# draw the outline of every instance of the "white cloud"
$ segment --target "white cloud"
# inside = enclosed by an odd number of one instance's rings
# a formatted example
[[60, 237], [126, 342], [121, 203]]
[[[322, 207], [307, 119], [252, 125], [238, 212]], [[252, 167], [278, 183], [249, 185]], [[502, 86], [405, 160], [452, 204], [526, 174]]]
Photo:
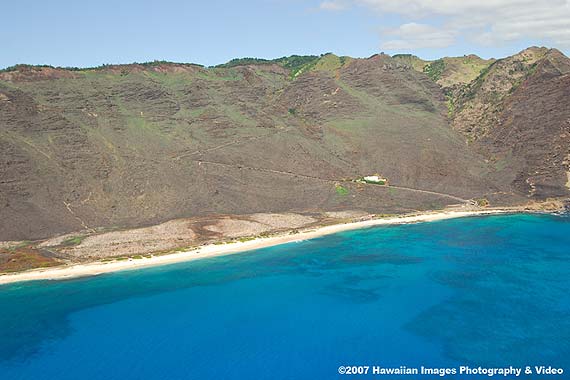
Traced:
[[[437, 15], [463, 15], [468, 16], [472, 13], [487, 12], [494, 12], [515, 7], [524, 7], [536, 5], [541, 0], [441, 0], [355, 0], [354, 2], [377, 9], [382, 12], [394, 13], [416, 17], [416, 16]], [[543, 0], [542, 3], [546, 2], [559, 3], [566, 3], [566, 0]]]
[[332, 1], [327, 1], [321, 2], [319, 8], [323, 10], [336, 11], [338, 11], [343, 10], [347, 8], [347, 4], [342, 1], [334, 0]]
[[[414, 47], [444, 47], [448, 43], [452, 44], [454, 39], [460, 37], [485, 45], [496, 45], [517, 40], [528, 39], [549, 43], [564, 48], [570, 48], [570, 0], [348, 0], [350, 4], [369, 8], [383, 15], [398, 15], [407, 21], [395, 30], [390, 30], [385, 33], [383, 46], [387, 49], [408, 49]], [[426, 20], [435, 18], [442, 23], [438, 28], [426, 24]], [[349, 6], [347, 2], [342, 6]], [[397, 39], [390, 39], [395, 35]]]
[[397, 38], [389, 40], [382, 43], [381, 47], [388, 50], [406, 50], [424, 48], [444, 48], [452, 45], [455, 41], [454, 32], [449, 30], [439, 29], [427, 24], [407, 23], [395, 29], [391, 29], [384, 32], [384, 35], [388, 37], [393, 36]]

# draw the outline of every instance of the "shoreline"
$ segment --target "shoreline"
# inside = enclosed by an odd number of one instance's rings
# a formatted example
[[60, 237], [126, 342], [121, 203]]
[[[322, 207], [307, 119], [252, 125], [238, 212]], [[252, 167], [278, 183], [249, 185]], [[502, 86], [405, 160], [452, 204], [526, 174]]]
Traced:
[[42, 280], [61, 280], [92, 276], [119, 271], [132, 270], [222, 256], [294, 242], [297, 242], [346, 231], [378, 226], [428, 222], [472, 216], [503, 214], [516, 213], [525, 211], [509, 208], [471, 211], [446, 211], [426, 212], [419, 214], [397, 216], [323, 226], [293, 234], [289, 231], [273, 236], [256, 238], [245, 242], [234, 242], [227, 244], [217, 244], [213, 243], [189, 249], [185, 251], [136, 259], [132, 258], [112, 261], [97, 261], [89, 263], [58, 266], [0, 275], [0, 285], [22, 282]]

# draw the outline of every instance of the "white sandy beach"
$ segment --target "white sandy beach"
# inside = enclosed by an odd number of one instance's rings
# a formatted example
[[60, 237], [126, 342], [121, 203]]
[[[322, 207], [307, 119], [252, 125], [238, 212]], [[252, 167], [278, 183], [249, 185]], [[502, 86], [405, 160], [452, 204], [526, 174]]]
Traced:
[[424, 213], [416, 215], [408, 215], [325, 226], [306, 231], [302, 231], [296, 234], [285, 234], [241, 242], [234, 242], [226, 244], [209, 244], [188, 251], [156, 256], [116, 261], [98, 262], [31, 270], [17, 273], [0, 275], [0, 285], [18, 282], [38, 280], [57, 280], [96, 275], [112, 272], [137, 269], [154, 266], [170, 264], [225, 255], [268, 247], [286, 243], [310, 239], [339, 232], [375, 226], [435, 221], [460, 217], [506, 213], [513, 211], [506, 209], [492, 209], [477, 211], [447, 211]]

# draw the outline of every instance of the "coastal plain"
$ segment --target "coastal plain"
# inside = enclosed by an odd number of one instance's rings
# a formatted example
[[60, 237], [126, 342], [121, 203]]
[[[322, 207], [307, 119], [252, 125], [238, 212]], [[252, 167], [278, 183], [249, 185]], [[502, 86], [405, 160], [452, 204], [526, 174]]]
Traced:
[[[97, 275], [105, 273], [170, 264], [231, 254], [316, 238], [345, 231], [380, 226], [427, 222], [466, 217], [528, 212], [559, 212], [564, 210], [565, 204], [560, 202], [551, 202], [519, 207], [487, 209], [468, 208], [451, 208], [447, 210], [403, 215], [381, 216], [352, 213], [329, 213], [327, 219], [291, 214], [269, 214], [253, 215], [244, 223], [227, 217], [218, 219], [216, 224], [210, 224], [210, 229], [225, 229], [224, 234], [206, 237], [202, 235], [200, 240], [194, 240], [195, 245], [184, 248], [179, 248], [182, 238], [165, 233], [162, 225], [153, 227], [155, 232], [150, 234], [147, 229], [139, 236], [136, 231], [128, 230], [123, 233], [110, 232], [92, 236], [92, 240], [87, 239], [84, 247], [78, 246], [75, 250], [67, 251], [68, 258], [66, 266], [62, 261], [42, 269], [35, 269], [8, 274], [0, 274], [0, 284], [38, 280], [57, 280]], [[40, 246], [48, 247], [52, 244], [60, 244], [52, 248], [61, 248], [61, 243], [65, 237], [43, 241]], [[256, 227], [254, 219], [274, 222], [273, 226], [266, 224]], [[163, 248], [170, 246], [178, 249], [157, 251], [156, 241], [161, 242]], [[338, 215], [354, 217], [351, 221], [329, 218]], [[193, 223], [186, 220], [176, 222], [186, 226]], [[82, 260], [79, 251], [90, 255]], [[197, 237], [193, 232], [186, 232], [186, 236]], [[262, 232], [257, 235], [250, 235], [254, 232]], [[139, 237], [129, 241], [133, 235]], [[298, 228], [290, 229], [296, 223]], [[177, 242], [169, 242], [173, 237]], [[196, 241], [204, 242], [197, 246]], [[185, 243], [190, 244], [192, 239]]]

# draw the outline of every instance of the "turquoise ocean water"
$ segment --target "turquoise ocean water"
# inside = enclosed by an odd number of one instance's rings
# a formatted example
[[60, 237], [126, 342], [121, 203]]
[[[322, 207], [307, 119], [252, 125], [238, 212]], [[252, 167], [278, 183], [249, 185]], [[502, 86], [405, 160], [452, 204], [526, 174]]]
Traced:
[[[198, 379], [393, 379], [397, 377], [338, 375], [338, 366], [356, 365], [454, 367], [461, 365], [492, 367], [544, 365], [563, 368], [570, 377], [570, 217], [533, 214], [468, 218], [412, 225], [371, 228], [219, 258], [67, 281], [15, 284], [0, 287], [0, 379], [82, 379]], [[462, 379], [466, 376], [445, 377]]]

